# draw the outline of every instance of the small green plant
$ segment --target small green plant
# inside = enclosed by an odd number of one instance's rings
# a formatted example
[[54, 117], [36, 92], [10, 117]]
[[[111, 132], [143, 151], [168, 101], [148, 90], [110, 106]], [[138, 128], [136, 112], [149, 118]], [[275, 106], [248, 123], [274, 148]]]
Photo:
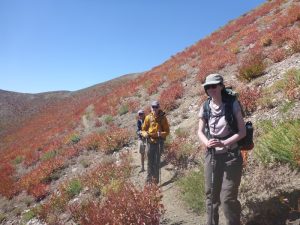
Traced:
[[286, 72], [285, 77], [286, 82], [285, 83], [285, 87], [284, 89], [288, 98], [288, 99], [292, 101], [300, 98], [300, 70], [295, 69], [291, 69]]
[[270, 164], [278, 162], [281, 163], [285, 163], [298, 167], [300, 166], [300, 147], [299, 149], [300, 141], [300, 120], [286, 120], [286, 121], [279, 123], [276, 125], [269, 121], [264, 121], [259, 124], [259, 126], [262, 130], [259, 138], [256, 144], [256, 148], [254, 152], [256, 157], [264, 164]]
[[127, 105], [122, 105], [119, 110], [119, 114], [120, 116], [125, 114], [128, 113], [129, 109], [128, 110], [128, 105], [126, 104]]
[[105, 115], [104, 118], [104, 122], [107, 124], [111, 124], [113, 121], [113, 117], [110, 115]]
[[284, 103], [280, 109], [279, 109], [281, 113], [285, 114], [286, 113], [290, 110], [295, 106], [295, 102], [293, 101], [288, 101]]
[[46, 161], [51, 159], [55, 157], [58, 153], [58, 151], [54, 150], [50, 151], [49, 151], [43, 154], [41, 158], [42, 161]]
[[36, 215], [34, 211], [33, 210], [30, 210], [26, 211], [26, 212], [22, 214], [22, 222], [25, 224], [33, 218], [37, 216]]
[[0, 223], [1, 223], [7, 219], [5, 218], [7, 218], [5, 214], [0, 213]]
[[84, 168], [85, 168], [89, 167], [90, 163], [89, 162], [85, 160], [81, 160], [80, 163]]
[[178, 137], [186, 138], [188, 135], [188, 130], [183, 128], [180, 128], [180, 127], [175, 130], [175, 135]]
[[85, 113], [86, 117], [88, 120], [95, 117], [95, 111], [94, 113], [95, 107], [92, 103], [91, 105], [90, 105], [85, 109]]
[[70, 199], [79, 194], [82, 189], [82, 185], [80, 180], [78, 179], [75, 179], [71, 180], [66, 189], [67, 194]]
[[70, 138], [70, 142], [74, 144], [78, 143], [80, 140], [80, 136], [77, 134], [73, 134]]
[[284, 75], [282, 79], [277, 81], [271, 86], [263, 90], [261, 97], [258, 101], [261, 106], [265, 108], [272, 108], [276, 105], [278, 101], [277, 100], [274, 96], [278, 93], [282, 92], [286, 95], [289, 100], [289, 101], [284, 104], [281, 108], [280, 110], [283, 114], [284, 113], [290, 110], [290, 108], [294, 106], [294, 103], [297, 98], [299, 94], [300, 84], [300, 70], [294, 69], [289, 69]]
[[192, 209], [199, 214], [205, 211], [205, 196], [204, 175], [204, 170], [203, 166], [201, 166], [198, 171], [194, 171], [190, 173], [186, 176], [182, 178], [177, 181], [179, 186], [180, 187], [183, 199], [188, 205]]
[[49, 175], [48, 179], [51, 181], [58, 180], [61, 176], [61, 170], [58, 169], [54, 171]]
[[23, 160], [23, 156], [18, 156], [13, 160], [13, 164], [16, 165], [20, 164]]
[[264, 58], [263, 54], [260, 52], [252, 52], [254, 53], [250, 53], [245, 57], [240, 65], [238, 70], [239, 74], [239, 78], [243, 79], [244, 80], [250, 81], [257, 77], [261, 76], [264, 72], [266, 67], [265, 63], [263, 62]]

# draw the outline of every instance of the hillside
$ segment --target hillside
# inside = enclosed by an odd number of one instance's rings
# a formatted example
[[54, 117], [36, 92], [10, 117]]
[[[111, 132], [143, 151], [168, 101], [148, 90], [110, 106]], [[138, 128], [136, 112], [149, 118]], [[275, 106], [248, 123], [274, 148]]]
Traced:
[[[61, 92], [34, 94], [25, 94], [0, 91], [0, 124], [1, 128], [0, 163], [0, 220], [2, 224], [74, 224], [75, 222], [83, 224], [128, 224], [121, 215], [136, 221], [144, 221], [148, 224], [204, 224], [205, 220], [200, 197], [196, 207], [192, 204], [188, 205], [182, 199], [183, 192], [188, 192], [179, 183], [184, 183], [185, 178], [191, 184], [191, 174], [198, 174], [197, 182], [201, 182], [201, 166], [203, 162], [203, 149], [196, 135], [199, 106], [207, 98], [200, 85], [207, 74], [217, 72], [224, 75], [226, 84], [239, 92], [239, 97], [246, 114], [245, 120], [253, 121], [255, 128], [255, 149], [249, 153], [240, 190], [240, 197], [243, 209], [242, 216], [243, 224], [252, 225], [299, 224], [300, 184], [299, 174], [300, 160], [299, 138], [300, 94], [300, 2], [295, 0], [277, 0], [268, 2], [235, 20], [149, 71], [139, 74], [128, 75], [98, 85], [74, 92]], [[160, 192], [156, 186], [144, 187], [144, 174], [139, 174], [139, 156], [136, 150], [135, 123], [137, 109], [142, 108], [149, 112], [149, 103], [157, 98], [167, 114], [171, 129], [171, 136], [163, 157], [162, 182]], [[164, 207], [160, 206], [161, 193]]]

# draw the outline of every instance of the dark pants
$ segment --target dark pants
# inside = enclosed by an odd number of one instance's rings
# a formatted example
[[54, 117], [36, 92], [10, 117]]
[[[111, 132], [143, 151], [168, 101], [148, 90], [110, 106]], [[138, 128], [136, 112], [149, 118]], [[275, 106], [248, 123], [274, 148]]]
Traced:
[[[238, 189], [240, 184], [242, 173], [242, 168], [243, 160], [239, 150], [233, 152], [216, 155], [215, 156], [214, 185], [213, 186], [213, 198], [211, 191], [211, 178], [212, 174], [211, 153], [207, 152], [205, 159], [205, 181], [206, 203], [207, 212], [208, 220], [208, 225], [218, 225], [219, 221], [219, 217], [218, 210], [221, 203], [222, 203], [222, 206], [226, 220], [226, 225], [240, 225], [240, 219], [241, 207], [240, 203], [237, 198], [238, 196]], [[213, 202], [213, 221], [211, 221], [211, 205]]]
[[147, 155], [148, 159], [147, 178], [147, 182], [152, 182], [159, 183], [160, 175], [160, 158], [161, 154], [163, 151], [163, 142], [162, 140], [155, 143], [149, 143], [148, 141], [148, 148]]

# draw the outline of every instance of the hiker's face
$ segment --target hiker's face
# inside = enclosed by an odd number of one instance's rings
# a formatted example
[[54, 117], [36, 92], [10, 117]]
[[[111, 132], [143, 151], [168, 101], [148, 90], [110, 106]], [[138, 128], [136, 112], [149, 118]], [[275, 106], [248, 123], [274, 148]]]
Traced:
[[139, 114], [139, 118], [141, 119], [144, 118], [144, 114]]
[[159, 109], [159, 106], [152, 106], [151, 108], [153, 113], [157, 113]]
[[219, 93], [220, 93], [222, 88], [220, 84], [211, 84], [213, 85], [209, 85], [205, 86], [205, 89], [209, 96], [213, 96]]

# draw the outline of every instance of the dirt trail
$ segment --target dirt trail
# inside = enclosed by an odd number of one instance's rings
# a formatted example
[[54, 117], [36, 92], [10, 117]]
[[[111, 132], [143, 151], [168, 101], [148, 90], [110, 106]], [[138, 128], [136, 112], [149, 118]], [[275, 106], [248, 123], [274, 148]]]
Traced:
[[[163, 196], [163, 204], [166, 211], [164, 216], [162, 219], [161, 224], [166, 225], [205, 225], [205, 220], [204, 216], [199, 216], [190, 210], [185, 206], [184, 202], [181, 201], [180, 196], [179, 190], [175, 184], [175, 173], [171, 166], [166, 165], [161, 168], [161, 178], [162, 176], [161, 185], [161, 189]], [[135, 184], [141, 187], [144, 185], [146, 178], [147, 171], [140, 173], [141, 167], [140, 158], [140, 154], [137, 149], [137, 145], [132, 145], [130, 150], [132, 157], [132, 163], [134, 170], [132, 179]], [[145, 169], [147, 166], [147, 162], [145, 162]]]

